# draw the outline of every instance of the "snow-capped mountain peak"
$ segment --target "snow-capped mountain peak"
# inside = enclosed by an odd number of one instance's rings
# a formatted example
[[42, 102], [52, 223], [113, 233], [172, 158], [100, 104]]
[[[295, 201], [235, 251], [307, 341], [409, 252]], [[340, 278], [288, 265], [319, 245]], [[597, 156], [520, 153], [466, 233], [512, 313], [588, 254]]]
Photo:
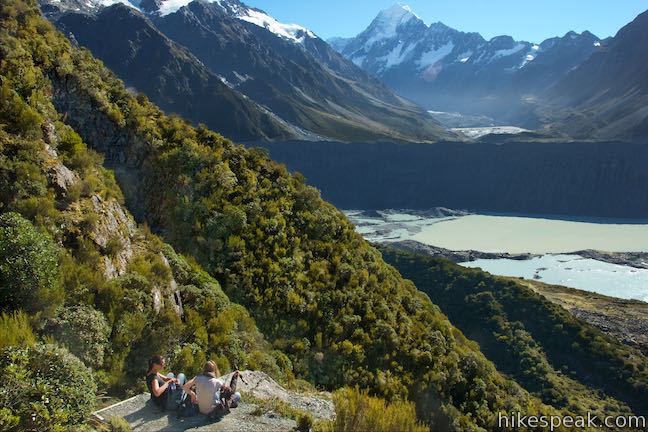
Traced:
[[409, 6], [405, 5], [396, 4], [391, 7], [380, 12], [377, 17], [380, 20], [384, 22], [389, 23], [399, 24], [413, 18], [419, 18], [412, 10]]
[[580, 35], [573, 32], [568, 33], [562, 38], [546, 41], [539, 45], [523, 41], [516, 41], [510, 36], [497, 36], [488, 41], [476, 33], [467, 33], [451, 28], [440, 22], [434, 22], [428, 25], [407, 6], [398, 4], [380, 12], [367, 28], [354, 38], [330, 40], [331, 44], [350, 60], [377, 76], [381, 77], [386, 73], [393, 74], [395, 69], [405, 69], [414, 74], [418, 74], [427, 80], [435, 80], [443, 69], [460, 67], [456, 72], [470, 74], [474, 75], [490, 65], [498, 70], [508, 73], [525, 67], [557, 41], [574, 41], [577, 45], [581, 38], [592, 39], [591, 43], [596, 42], [596, 37], [587, 32]]
[[387, 39], [396, 36], [399, 27], [413, 19], [421, 20], [418, 16], [414, 14], [409, 6], [397, 4], [380, 12], [370, 26], [371, 30], [374, 35], [379, 35], [381, 39]]
[[[541, 90], [565, 74], [600, 48], [601, 41], [589, 32], [578, 34], [573, 32], [538, 43], [516, 40], [510, 36], [497, 36], [487, 41], [479, 33], [459, 31], [440, 22], [425, 23], [406, 6], [396, 5], [379, 13], [367, 28], [353, 38], [333, 38], [328, 42], [344, 56], [383, 81], [402, 95], [430, 109], [446, 111], [458, 111], [486, 113], [494, 117], [507, 116], [517, 110], [513, 106], [524, 106], [527, 96]], [[515, 90], [501, 95], [498, 90], [507, 86]]]
[[[297, 24], [286, 24], [280, 22], [262, 10], [249, 7], [239, 0], [200, 0], [220, 6], [228, 15], [266, 29], [279, 37], [295, 43], [303, 43], [306, 38], [318, 38], [311, 30]], [[41, 0], [41, 4], [52, 4], [63, 10], [69, 10], [77, 12], [95, 13], [104, 7], [108, 7], [118, 3], [121, 3], [145, 13], [158, 16], [164, 16], [174, 13], [195, 0]]]

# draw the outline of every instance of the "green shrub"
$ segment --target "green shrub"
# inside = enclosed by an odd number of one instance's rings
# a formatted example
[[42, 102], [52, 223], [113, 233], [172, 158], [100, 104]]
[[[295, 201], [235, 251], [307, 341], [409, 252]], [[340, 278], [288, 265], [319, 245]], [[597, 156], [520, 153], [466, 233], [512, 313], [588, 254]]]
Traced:
[[0, 375], [3, 381], [0, 391], [0, 422], [3, 431], [9, 432], [30, 430], [57, 431], [76, 430], [75, 426], [82, 424], [95, 405], [96, 386], [91, 373], [80, 360], [66, 350], [55, 345], [39, 345], [28, 348], [20, 348], [12, 347], [4, 349], [0, 354]]
[[30, 346], [34, 344], [36, 340], [31, 327], [28, 316], [22, 311], [15, 311], [12, 313], [7, 313], [3, 312], [0, 316], [0, 349], [11, 346], [20, 347]]
[[114, 258], [121, 253], [124, 249], [124, 244], [119, 235], [115, 235], [110, 238], [106, 244], [105, 249], [105, 253], [110, 257]]
[[298, 417], [297, 424], [297, 431], [300, 432], [310, 432], [313, 426], [314, 421], [312, 415], [308, 414], [310, 413], [306, 413]]
[[21, 308], [30, 313], [34, 313], [54, 309], [61, 303], [63, 294], [60, 288], [58, 268], [59, 256], [59, 251], [52, 241], [36, 229], [32, 224], [17, 213], [6, 213], [0, 216], [0, 303], [4, 309], [12, 310]]
[[60, 138], [57, 149], [58, 149], [61, 156], [70, 155], [83, 151], [84, 145], [80, 136], [69, 127], [65, 126], [64, 131], [60, 134]]
[[[183, 324], [179, 316], [171, 308], [163, 308], [158, 315], [149, 316], [145, 327], [142, 331], [140, 337], [135, 339], [130, 346], [128, 354], [124, 364], [124, 369], [126, 376], [130, 378], [140, 376], [146, 371], [147, 362], [154, 354], [161, 354], [168, 357], [180, 345], [181, 337], [183, 330]], [[147, 319], [140, 314], [139, 318]]]
[[38, 137], [41, 133], [40, 125], [42, 121], [42, 117], [28, 105], [24, 101], [9, 85], [8, 80], [4, 80], [0, 86], [0, 118], [10, 132], [21, 134], [31, 137]]
[[12, 411], [8, 408], [0, 408], [0, 430], [4, 431], [13, 430], [17, 430], [20, 423], [20, 417], [14, 415]]
[[67, 348], [89, 367], [98, 368], [103, 365], [105, 352], [108, 348], [110, 329], [102, 313], [88, 306], [78, 306], [74, 307], [61, 307], [54, 318], [48, 320], [44, 332], [54, 337], [59, 343]]
[[384, 400], [369, 396], [366, 391], [361, 391], [357, 389], [343, 388], [333, 393], [333, 400], [335, 405], [336, 417], [334, 424], [334, 431], [339, 432], [369, 431], [376, 432], [427, 432], [428, 428], [418, 423], [414, 404], [406, 401], [396, 401], [389, 403]]
[[187, 377], [191, 378], [201, 373], [204, 365], [207, 360], [205, 352], [200, 347], [195, 344], [187, 344], [181, 348], [178, 352], [173, 355], [169, 362], [169, 365], [172, 371], [176, 373], [185, 373]]
[[124, 419], [119, 417], [115, 417], [110, 420], [108, 425], [110, 432], [132, 432], [132, 429], [129, 423]]

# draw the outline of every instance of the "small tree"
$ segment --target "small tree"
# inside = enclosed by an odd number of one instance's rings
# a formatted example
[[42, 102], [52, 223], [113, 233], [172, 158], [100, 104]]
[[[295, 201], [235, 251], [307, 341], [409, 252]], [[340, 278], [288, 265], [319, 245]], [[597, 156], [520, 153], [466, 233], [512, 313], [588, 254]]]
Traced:
[[89, 367], [98, 368], [103, 365], [105, 351], [108, 346], [110, 329], [103, 314], [89, 306], [77, 306], [75, 307], [60, 307], [55, 318], [49, 319], [46, 325], [45, 333], [54, 337], [59, 343], [67, 348]]
[[37, 341], [31, 327], [28, 316], [22, 311], [16, 311], [12, 313], [6, 313], [4, 312], [0, 314], [0, 349], [11, 346], [18, 347], [31, 346]]
[[3, 309], [8, 310], [24, 309], [27, 313], [37, 313], [43, 311], [52, 311], [62, 302], [63, 294], [60, 285], [58, 268], [59, 256], [59, 250], [51, 240], [39, 231], [27, 220], [17, 213], [6, 213], [0, 216], [0, 304]]

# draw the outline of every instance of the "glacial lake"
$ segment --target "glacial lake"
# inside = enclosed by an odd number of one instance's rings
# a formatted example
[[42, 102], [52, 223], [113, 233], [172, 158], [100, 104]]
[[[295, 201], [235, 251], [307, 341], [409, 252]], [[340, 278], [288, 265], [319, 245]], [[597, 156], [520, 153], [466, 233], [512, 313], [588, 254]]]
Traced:
[[453, 250], [477, 250], [487, 252], [530, 253], [538, 254], [545, 253], [559, 253], [590, 249], [611, 252], [639, 252], [648, 251], [648, 224], [627, 223], [623, 224], [582, 222], [524, 217], [476, 215], [469, 215], [426, 226], [418, 233], [412, 236], [412, 240]]
[[527, 260], [497, 259], [482, 259], [460, 264], [469, 267], [479, 267], [493, 274], [527, 278], [594, 292], [615, 297], [648, 301], [648, 270], [605, 262], [576, 255], [571, 252], [588, 249], [612, 252], [648, 252], [648, 220], [626, 221], [613, 221], [600, 219], [580, 220], [564, 220], [536, 217], [504, 216], [485, 215], [431, 216], [423, 212], [388, 210], [368, 213], [356, 210], [344, 211], [356, 228], [367, 240], [374, 242], [387, 242], [411, 240], [451, 250], [474, 250], [486, 252], [530, 253], [541, 255]]

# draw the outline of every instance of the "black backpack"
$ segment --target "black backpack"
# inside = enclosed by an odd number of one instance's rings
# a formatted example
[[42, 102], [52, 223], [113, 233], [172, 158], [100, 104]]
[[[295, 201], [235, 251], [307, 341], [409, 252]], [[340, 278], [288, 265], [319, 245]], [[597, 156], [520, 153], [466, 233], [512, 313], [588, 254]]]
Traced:
[[183, 391], [180, 399], [178, 403], [177, 414], [178, 417], [190, 417], [195, 415], [198, 411], [198, 406], [192, 403], [191, 399], [186, 392]]

